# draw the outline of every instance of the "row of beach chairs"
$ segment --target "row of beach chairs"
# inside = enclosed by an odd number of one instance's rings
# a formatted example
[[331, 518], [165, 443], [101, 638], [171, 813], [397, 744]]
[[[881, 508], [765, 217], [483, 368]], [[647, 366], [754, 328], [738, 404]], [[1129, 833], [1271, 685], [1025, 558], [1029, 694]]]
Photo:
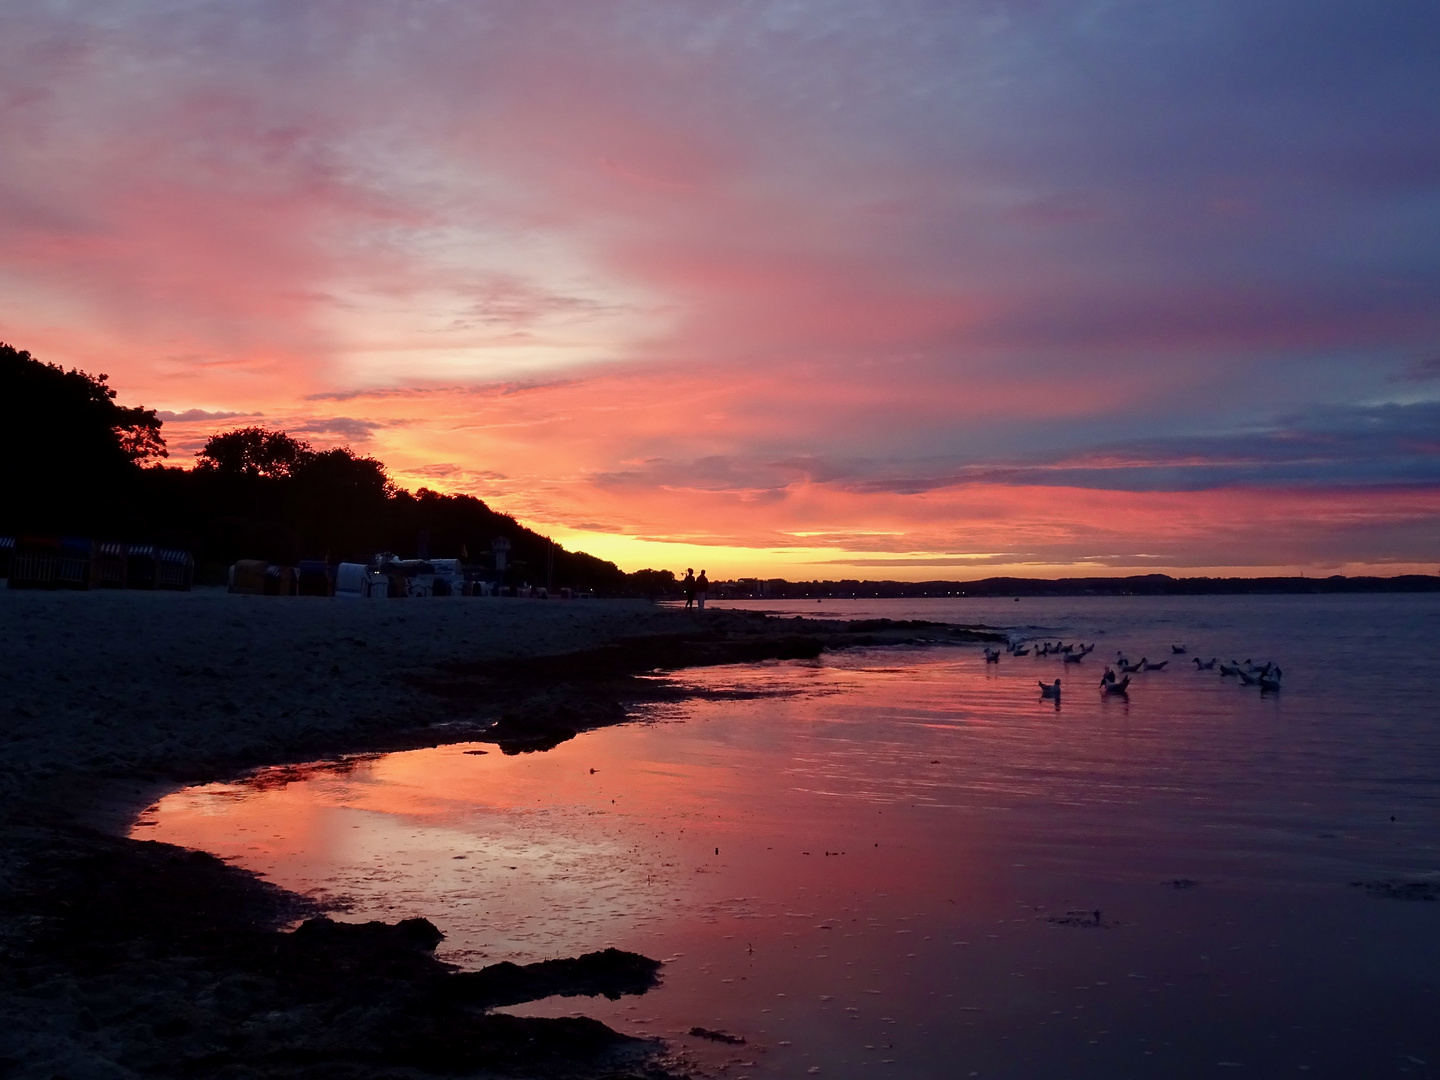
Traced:
[[[371, 564], [341, 562], [337, 565], [324, 560], [300, 560], [297, 566], [279, 565], [256, 559], [240, 559], [228, 569], [228, 590], [231, 594], [285, 596], [324, 596], [348, 598], [489, 597], [496, 596], [550, 598], [548, 589], [526, 585], [506, 585], [469, 577], [457, 559], [412, 560], [388, 559]], [[568, 600], [577, 595], [568, 587], [554, 594]]]
[[0, 577], [7, 578], [9, 588], [76, 589], [110, 588], [190, 590], [194, 578], [194, 560], [191, 552], [148, 544], [131, 544], [72, 537], [21, 536], [0, 538]]

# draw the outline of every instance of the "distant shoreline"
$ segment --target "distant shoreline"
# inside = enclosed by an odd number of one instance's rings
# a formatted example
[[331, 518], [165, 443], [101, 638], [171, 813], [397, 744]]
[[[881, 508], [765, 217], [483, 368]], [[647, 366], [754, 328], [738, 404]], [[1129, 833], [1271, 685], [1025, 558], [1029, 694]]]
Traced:
[[1331, 594], [1440, 593], [1440, 575], [1369, 576], [1216, 578], [1207, 577], [1179, 578], [1155, 574], [1123, 577], [1043, 578], [996, 577], [971, 581], [938, 580], [918, 582], [852, 580], [796, 582], [779, 579], [760, 581], [749, 579], [719, 583], [716, 598], [765, 600], [833, 598], [1038, 597], [1093, 596], [1314, 595]]

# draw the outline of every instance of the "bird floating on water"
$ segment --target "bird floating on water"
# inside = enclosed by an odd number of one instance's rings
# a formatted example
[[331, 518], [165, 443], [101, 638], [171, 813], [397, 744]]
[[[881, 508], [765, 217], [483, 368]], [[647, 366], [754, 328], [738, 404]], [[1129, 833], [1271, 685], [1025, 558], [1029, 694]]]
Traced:
[[1157, 663], [1152, 663], [1143, 658], [1140, 664], [1141, 671], [1156, 671], [1163, 670], [1169, 662], [1168, 660]]
[[1084, 651], [1079, 653], [1064, 653], [1063, 660], [1065, 664], [1077, 664], [1083, 661], [1085, 655]]
[[1172, 654], [1183, 655], [1187, 653], [1187, 648], [1184, 644], [1178, 645], [1171, 644]]
[[985, 648], [985, 657], [986, 663], [993, 663], [998, 664], [1001, 653], [999, 649], [995, 649]]
[[1216, 658], [1212, 657], [1208, 662], [1202, 662], [1197, 656], [1192, 660], [1196, 665], [1198, 670], [1211, 670], [1215, 668], [1216, 662]]
[[1108, 681], [1102, 680], [1100, 686], [1104, 694], [1109, 695], [1126, 695], [1131, 680], [1129, 674], [1125, 678], [1118, 681]]
[[1061, 681], [1058, 677], [1053, 684], [1047, 684], [1043, 682], [1038, 683], [1043, 698], [1050, 698], [1059, 699], [1061, 695]]

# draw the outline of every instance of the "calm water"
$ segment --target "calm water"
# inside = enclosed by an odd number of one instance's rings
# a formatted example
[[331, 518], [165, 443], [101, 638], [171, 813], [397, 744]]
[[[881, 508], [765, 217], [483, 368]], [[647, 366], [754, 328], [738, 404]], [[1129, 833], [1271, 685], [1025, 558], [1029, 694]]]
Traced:
[[[1383, 597], [876, 601], [736, 604], [793, 613], [988, 622], [1023, 635], [1098, 642], [1080, 667], [1028, 656], [986, 665], [978, 647], [855, 651], [811, 661], [684, 672], [694, 686], [769, 690], [769, 696], [645, 710], [633, 724], [586, 734], [547, 753], [508, 757], [485, 745], [456, 746], [259, 775], [171, 794], [137, 825], [136, 834], [217, 852], [295, 889], [346, 901], [346, 919], [428, 917], [448, 934], [441, 955], [464, 966], [571, 955], [612, 944], [668, 960], [660, 990], [621, 1002], [553, 1000], [512, 1010], [550, 1016], [583, 1011], [625, 1031], [665, 1036], [681, 1057], [729, 1077], [1009, 1076], [1434, 1075], [1440, 1062], [1440, 904], [1381, 898], [1350, 881], [1440, 880], [1440, 597]], [[1279, 661], [1285, 671], [1283, 692], [1266, 696], [1190, 664], [1192, 656]], [[1172, 662], [1136, 678], [1128, 700], [1102, 699], [1095, 683], [1115, 651]], [[745, 1037], [745, 1046], [725, 1046], [687, 1035], [697, 1025]], [[1061, 704], [1039, 698], [1037, 681], [1064, 680]]]

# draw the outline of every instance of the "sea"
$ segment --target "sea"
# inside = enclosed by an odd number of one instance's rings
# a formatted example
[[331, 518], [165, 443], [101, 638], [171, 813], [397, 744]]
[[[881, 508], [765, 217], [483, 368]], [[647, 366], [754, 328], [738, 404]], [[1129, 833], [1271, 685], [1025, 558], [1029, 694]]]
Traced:
[[[999, 628], [1029, 653], [987, 662], [981, 645], [906, 646], [829, 652], [817, 659], [686, 670], [671, 677], [703, 695], [636, 709], [630, 723], [586, 733], [545, 752], [510, 755], [477, 743], [279, 768], [171, 793], [140, 817], [133, 835], [212, 851], [283, 886], [332, 902], [344, 921], [425, 916], [446, 934], [438, 955], [464, 968], [571, 956], [612, 945], [664, 960], [661, 986], [639, 997], [547, 999], [506, 1010], [526, 1015], [591, 1015], [628, 1034], [663, 1039], [675, 1064], [712, 1077], [1136, 1077], [1440, 1075], [1440, 596], [1356, 595], [733, 602], [786, 617], [915, 619]], [[1101, 693], [1100, 675], [1120, 657], [1149, 661], [1122, 696]], [[1227, 663], [1280, 666], [1280, 690], [1267, 692], [1218, 671]], [[1079, 664], [1034, 651], [1044, 641], [1095, 646]], [[1058, 701], [1039, 689], [1061, 679]]]

